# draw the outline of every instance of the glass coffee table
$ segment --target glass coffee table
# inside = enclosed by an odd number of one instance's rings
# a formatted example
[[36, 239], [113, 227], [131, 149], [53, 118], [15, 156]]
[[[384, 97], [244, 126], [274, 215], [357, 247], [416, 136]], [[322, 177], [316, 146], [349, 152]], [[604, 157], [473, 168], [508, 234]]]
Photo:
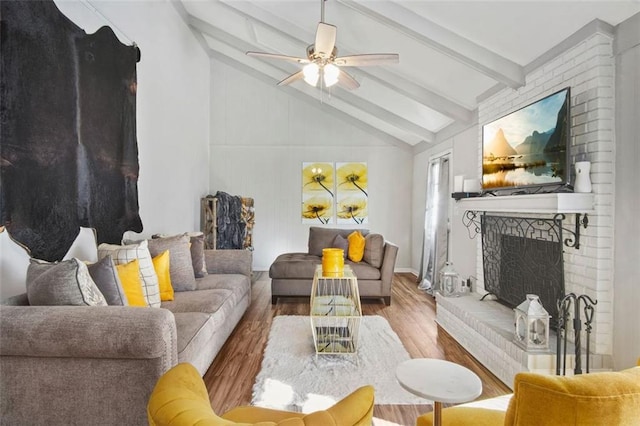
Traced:
[[437, 359], [420, 358], [406, 361], [397, 366], [396, 378], [403, 388], [413, 394], [434, 401], [434, 426], [440, 426], [442, 421], [441, 416], [442, 403], [461, 403], [470, 401], [478, 397], [482, 392], [482, 382], [477, 375], [465, 367], [449, 361]]

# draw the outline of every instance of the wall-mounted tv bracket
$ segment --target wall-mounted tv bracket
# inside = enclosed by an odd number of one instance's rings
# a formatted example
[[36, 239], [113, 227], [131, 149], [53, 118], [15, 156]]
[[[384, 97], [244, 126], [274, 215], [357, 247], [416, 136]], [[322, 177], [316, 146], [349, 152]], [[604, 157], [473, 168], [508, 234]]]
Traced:
[[[580, 247], [580, 233], [581, 227], [585, 229], [588, 227], [589, 219], [587, 214], [575, 213], [575, 225], [573, 230], [562, 226], [563, 221], [567, 218], [564, 213], [558, 213], [552, 217], [556, 224], [571, 235], [563, 240], [565, 246], [578, 250]], [[462, 217], [462, 223], [467, 229], [469, 234], [469, 238], [472, 239], [481, 232], [481, 226], [480, 217], [486, 213], [472, 210], [466, 210]]]

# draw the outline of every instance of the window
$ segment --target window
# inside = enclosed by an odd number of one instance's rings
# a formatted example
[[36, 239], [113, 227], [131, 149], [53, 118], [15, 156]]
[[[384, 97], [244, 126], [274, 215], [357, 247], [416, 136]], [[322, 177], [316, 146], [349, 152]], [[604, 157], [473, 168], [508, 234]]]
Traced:
[[431, 293], [437, 289], [437, 280], [439, 273], [448, 259], [449, 233], [449, 207], [450, 203], [449, 188], [449, 166], [450, 152], [439, 157], [430, 160], [427, 178], [427, 188], [424, 232], [423, 251], [419, 276], [419, 288], [426, 290]]

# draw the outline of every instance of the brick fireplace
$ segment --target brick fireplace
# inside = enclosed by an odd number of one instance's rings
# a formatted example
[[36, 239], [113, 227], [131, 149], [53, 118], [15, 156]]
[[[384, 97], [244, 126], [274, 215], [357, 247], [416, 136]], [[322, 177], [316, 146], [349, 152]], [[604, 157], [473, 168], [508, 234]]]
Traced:
[[[588, 214], [588, 227], [581, 230], [581, 243], [579, 248], [564, 246], [562, 256], [565, 293], [585, 294], [598, 301], [593, 326], [591, 364], [592, 370], [610, 369], [613, 340], [613, 256], [614, 132], [614, 76], [613, 35], [610, 28], [596, 23], [580, 31], [548, 55], [525, 67], [527, 71], [525, 86], [515, 90], [508, 88], [495, 91], [479, 103], [478, 159], [482, 158], [481, 125], [493, 120], [567, 86], [571, 86], [571, 165], [578, 161], [591, 161], [592, 194], [558, 194], [549, 204], [541, 203], [537, 197], [544, 194], [469, 199], [457, 201], [454, 209], [461, 215], [467, 210], [487, 213], [498, 212], [523, 216], [549, 218], [558, 213], [565, 213], [563, 228], [575, 229], [576, 213]], [[510, 386], [517, 371], [534, 371], [551, 374], [555, 373], [555, 342], [551, 341], [551, 351], [547, 354], [528, 354], [512, 343], [513, 311], [497, 302], [479, 302], [480, 297], [485, 294], [482, 243], [478, 235], [470, 244], [476, 243], [477, 283], [474, 294], [458, 298], [437, 297], [437, 322], [505, 383]], [[480, 160], [477, 173], [480, 175]], [[583, 205], [586, 196], [590, 199]]]

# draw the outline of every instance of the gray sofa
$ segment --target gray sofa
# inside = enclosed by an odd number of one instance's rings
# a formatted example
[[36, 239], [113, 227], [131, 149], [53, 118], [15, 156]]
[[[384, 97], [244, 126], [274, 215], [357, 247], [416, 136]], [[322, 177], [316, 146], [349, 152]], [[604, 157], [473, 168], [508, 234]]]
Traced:
[[197, 290], [176, 292], [174, 301], [162, 303], [162, 308], [146, 308], [123, 306], [27, 306], [26, 295], [13, 297], [0, 306], [0, 423], [10, 425], [147, 425], [146, 406], [150, 394], [159, 377], [178, 362], [190, 362], [203, 375], [251, 303], [251, 252], [240, 250], [207, 251], [205, 257], [208, 275], [197, 279]]
[[[276, 304], [279, 297], [309, 297], [311, 293], [312, 282], [316, 266], [322, 263], [322, 249], [335, 246], [334, 241], [336, 234], [346, 238], [354, 229], [338, 229], [315, 227], [309, 227], [308, 253], [286, 253], [278, 256], [270, 267], [269, 274], [271, 281], [272, 303]], [[386, 305], [390, 305], [394, 269], [398, 250], [397, 246], [387, 241], [380, 235], [371, 233], [367, 230], [358, 229], [365, 237], [365, 258], [360, 262], [352, 262], [346, 258], [345, 264], [351, 267], [358, 279], [358, 286], [360, 297], [366, 299], [382, 299]]]

